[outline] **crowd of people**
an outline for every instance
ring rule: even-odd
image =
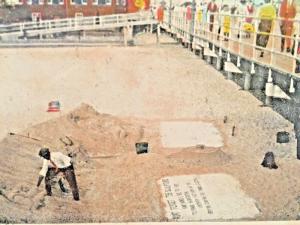
[[[264,0],[264,4],[258,6],[254,4],[253,0],[237,0],[233,3],[228,4],[223,0],[217,3],[216,0],[200,0],[200,2],[196,1],[197,5],[196,14],[196,18],[199,23],[208,24],[208,30],[211,32],[218,32],[218,39],[220,38],[220,34],[222,33],[225,41],[229,40],[230,33],[239,37],[241,34],[240,30],[242,30],[242,34],[246,38],[250,38],[252,33],[257,29],[256,36],[256,44],[261,51],[260,57],[264,56],[263,48],[267,47],[269,40],[270,34],[274,29],[275,25],[275,21],[278,21],[282,37],[281,38],[281,52],[285,52],[294,54],[294,50],[300,55],[300,48],[296,49],[296,44],[292,37],[298,37],[300,32],[296,28],[294,20],[297,14],[297,0],[283,0],[277,5],[272,2],[272,0]],[[163,17],[163,10],[165,9],[165,5],[158,8],[158,18],[162,23]],[[192,17],[187,14],[191,14],[191,5],[185,6],[187,17]],[[235,30],[231,28],[235,26]],[[259,22],[256,25],[255,21]]]
[[[264,48],[266,48],[269,42],[270,37],[270,33],[274,31],[275,27],[279,29],[275,31],[277,35],[281,34],[280,51],[292,54],[296,53],[300,55],[300,44],[296,43],[294,37],[299,37],[300,31],[299,29],[300,25],[294,21],[297,17],[297,0],[282,0],[276,4],[271,0],[264,0],[264,3],[257,5],[254,4],[253,0],[236,0],[233,4],[231,1],[221,0],[215,1],[217,0],[196,0],[197,5],[196,10],[196,18],[199,24],[207,24],[207,29],[211,32],[218,33],[218,38],[219,40],[222,32],[223,41],[228,41],[230,36],[235,36],[239,39],[241,34],[246,38],[250,38],[252,33],[256,32],[256,45],[260,52],[260,57],[264,57]],[[187,20],[191,19],[191,5],[185,4],[187,5],[180,6],[186,8],[186,18]],[[164,16],[163,15],[165,5],[159,8],[158,19],[162,22]],[[297,69],[300,73],[300,63],[297,61]],[[172,10],[176,11],[176,7],[172,9]],[[230,3],[225,3],[225,1]]]
[[[224,40],[227,41],[230,32],[232,32],[239,37],[240,33],[231,29],[231,26],[235,26],[242,30],[246,38],[250,38],[251,34],[255,29],[254,17],[259,19],[258,23],[256,41],[256,45],[263,48],[267,46],[270,34],[274,28],[275,20],[278,19],[281,33],[284,37],[281,38],[281,52],[289,52],[293,53],[295,44],[290,37],[297,35],[293,20],[296,18],[297,10],[296,0],[282,0],[280,4],[276,6],[269,0],[265,0],[265,4],[258,6],[254,5],[253,0],[241,0],[237,3],[231,5],[222,3],[220,4],[216,3],[216,0],[209,0],[211,2],[201,1],[197,11],[197,17],[199,22],[209,23],[209,31],[213,32],[217,30],[218,34],[222,32],[225,38]],[[219,26],[213,30],[217,19]],[[263,57],[264,53],[262,50],[260,56]]]

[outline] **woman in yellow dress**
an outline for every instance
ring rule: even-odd
[[[228,41],[228,37],[229,37],[231,21],[229,20],[231,19],[230,16],[230,12],[229,12],[230,10],[228,5],[224,5],[222,11],[223,22],[222,20],[223,28],[223,33],[225,38],[223,39],[226,41]]]

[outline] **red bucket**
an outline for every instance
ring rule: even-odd
[[[60,110],[60,102],[58,101],[51,101],[50,103],[49,101],[48,108],[47,112],[59,112]]]

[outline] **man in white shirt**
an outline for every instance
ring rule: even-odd
[[[51,188],[51,179],[59,173],[61,172],[65,175],[64,176],[68,182],[70,187],[71,188],[74,200],[78,201],[79,199],[79,193],[73,166],[71,160],[71,158],[59,152],[50,152],[48,148],[42,148],[39,152],[39,156],[43,158],[43,166],[39,174],[39,181],[38,179],[37,187],[39,187],[43,179],[45,178],[45,186],[47,193],[47,195],[51,196],[52,195]],[[63,189],[63,188],[60,183],[61,189]]]

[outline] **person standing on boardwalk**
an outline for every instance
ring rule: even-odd
[[[274,25],[274,21],[276,17],[276,10],[274,6],[270,3],[270,0],[265,0],[265,4],[260,7],[258,11],[259,23],[258,27],[258,31],[256,39],[256,45],[265,49],[268,43],[269,37]],[[264,52],[262,49],[261,52],[260,57],[262,57],[264,56]]]
[[[246,15],[245,22],[243,27],[246,34],[246,37],[249,38],[250,38],[251,33],[254,32],[253,17],[255,13],[255,10],[254,5],[252,0],[248,0],[248,2],[246,6]]]
[[[281,40],[281,52],[282,52],[286,49],[287,53],[291,51],[291,38],[293,31],[293,26],[294,22],[293,19],[295,19],[296,13],[296,5],[295,0],[283,0],[280,6],[279,15],[281,19],[280,24],[280,28],[282,35],[286,36],[284,37],[282,37]]]
[[[164,15],[164,7],[162,4],[158,7],[157,12],[157,20],[160,22],[158,23],[163,23]]]
[[[99,19],[100,14],[98,10],[96,14],[96,19],[95,24],[98,25],[100,24],[100,17]]]
[[[205,1],[201,1],[199,7],[197,11],[197,21],[200,27],[202,27],[204,33],[205,33],[205,29],[207,21],[207,2]]]
[[[228,5],[226,4],[222,6],[221,12],[220,27],[218,33],[218,38],[217,38],[219,41],[219,36],[222,30],[224,37],[223,41],[228,41],[230,30],[230,25],[231,21],[230,14],[230,9]]]
[[[248,2],[246,6],[246,12],[247,18],[246,16],[245,20],[247,23],[251,23],[251,25],[253,20],[252,16],[253,18],[255,11],[254,5],[252,0],[248,0]]]
[[[213,32],[213,31],[215,16],[214,14],[217,13],[218,9],[217,4],[214,2],[217,0],[211,0],[208,5],[207,8],[207,12],[209,12],[209,31],[212,32]]]
[[[43,165],[41,170],[39,174],[39,178],[38,180],[37,187],[39,187],[43,179],[45,178],[45,186],[48,197],[52,195],[51,186],[51,181],[58,173],[62,172],[68,182],[71,189],[72,190],[73,198],[75,201],[79,201],[79,193],[76,180],[74,169],[71,160],[71,158],[59,152],[50,152],[48,148],[42,148],[39,152],[39,156],[43,158]]]
[[[205,24],[207,21],[207,5],[206,1],[202,1],[201,0],[200,5],[197,15],[198,22],[201,23]]]

